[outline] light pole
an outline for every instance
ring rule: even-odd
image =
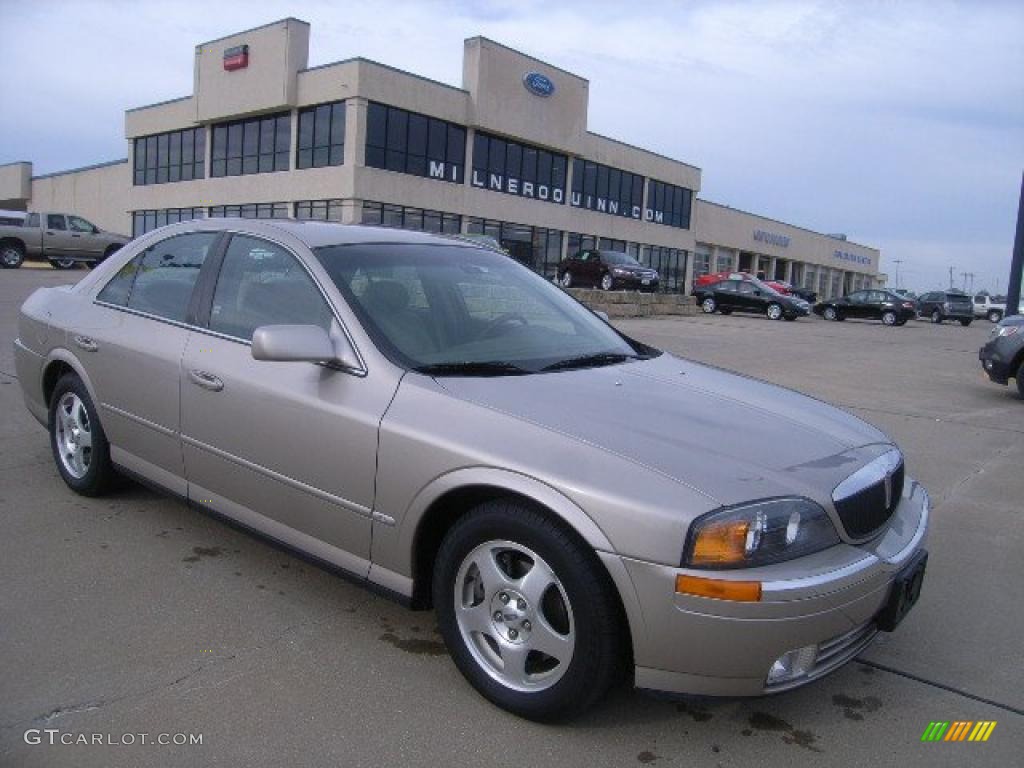
[[[892,259],[895,266],[895,288],[898,290],[900,286],[899,277],[899,266],[903,263],[903,259]]]

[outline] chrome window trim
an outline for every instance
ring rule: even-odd
[[[855,495],[881,482],[895,471],[903,461],[903,457],[898,448],[893,447],[849,476],[835,487],[832,492],[832,499],[834,503],[838,503]]]
[[[340,317],[337,308],[328,295],[322,283],[310,269],[308,264],[288,245],[267,235],[254,233],[238,229],[219,229],[215,230],[197,230],[181,233],[174,233],[171,237],[202,232],[215,232],[263,239],[280,247],[293,256],[313,282],[354,351],[359,362],[360,368],[346,368],[329,364],[319,364],[327,367],[361,377],[368,376],[368,368],[361,352],[345,323]],[[123,306],[100,300],[97,295],[116,277],[116,273],[109,280],[98,287],[93,298],[94,304],[210,336],[245,345],[251,347],[251,341],[210,329],[141,311],[127,306]],[[158,240],[135,253],[130,260],[162,241]]]

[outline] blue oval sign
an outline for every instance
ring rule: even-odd
[[[547,97],[553,94],[555,90],[555,86],[551,79],[541,73],[535,72],[530,72],[524,75],[523,80],[524,86],[532,93],[541,97]]]

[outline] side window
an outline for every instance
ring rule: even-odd
[[[211,232],[187,234],[168,238],[157,243],[142,253],[134,283],[130,290],[127,306],[132,309],[184,323],[191,296],[201,268],[219,234]]]
[[[867,300],[867,292],[860,291],[852,294],[849,297],[850,302],[858,304],[865,303]]]
[[[141,262],[146,252],[143,252],[125,264],[98,294],[97,300],[122,307],[126,306]]]
[[[209,326],[211,330],[250,341],[255,328],[266,325],[289,324],[317,325],[329,331],[333,314],[315,283],[295,257],[279,246],[256,238],[236,235],[232,239],[224,258],[214,294]]]
[[[54,230],[66,230],[65,218],[61,215],[51,214],[47,214],[47,229]]]
[[[91,223],[77,216],[67,216],[68,224],[71,231],[93,234],[94,227]]]
[[[746,295],[753,295],[757,289],[754,284],[748,281],[744,281],[739,284],[738,293]]]
[[[39,213],[30,213],[26,219],[24,226],[29,227],[39,227]]]

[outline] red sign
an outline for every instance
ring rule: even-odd
[[[248,44],[234,47],[225,50],[223,56],[223,68],[227,71],[232,71],[248,67],[249,60],[249,49]]]

